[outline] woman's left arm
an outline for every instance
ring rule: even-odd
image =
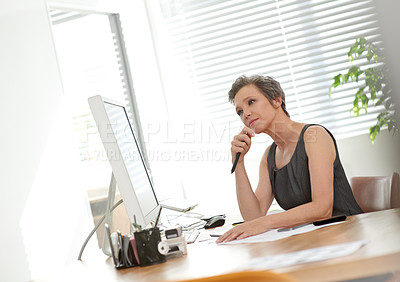
[[[326,130],[319,126],[311,126],[306,131],[304,135],[305,148],[308,158],[311,188],[311,193],[312,201],[308,203],[295,207],[284,212],[263,216],[236,226],[227,232],[216,241],[219,242],[225,242],[237,239],[241,239],[262,233],[275,228],[283,228],[290,227],[313,221],[324,219],[331,217],[332,213],[334,197],[333,187],[334,179],[334,163],[336,156],[335,146],[332,138]]]
[[[314,216],[316,220],[327,218],[332,216],[334,196],[334,164],[336,157],[336,151],[334,141],[328,132],[322,126],[311,126],[306,131],[304,135],[305,148],[308,159],[311,189],[311,196],[312,198],[310,215]]]

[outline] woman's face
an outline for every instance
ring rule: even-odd
[[[273,101],[273,106],[269,101],[256,86],[252,85],[246,85],[239,90],[234,99],[236,107],[236,111],[239,116],[244,124],[245,125],[253,129],[255,133],[263,132],[266,128],[270,127],[272,121],[275,114],[277,110],[280,106],[277,101]]]

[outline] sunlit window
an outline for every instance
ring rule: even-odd
[[[375,124],[378,108],[371,108],[366,116],[354,118],[350,112],[356,87],[355,83],[349,87],[336,91],[330,100],[328,92],[333,76],[348,69],[347,52],[357,37],[363,36],[381,46],[381,39],[372,1],[321,1],[275,0],[235,1],[231,0],[201,1],[160,0],[158,1],[147,1],[152,15],[152,21],[158,40],[157,48],[166,78],[170,79],[167,73],[182,74],[182,78],[187,79],[184,88],[166,83],[166,96],[174,96],[181,91],[195,93],[203,111],[214,124],[240,123],[226,97],[230,86],[237,77],[243,74],[260,74],[272,76],[280,82],[286,94],[288,112],[294,120],[309,123],[321,123],[333,132],[338,139],[367,133],[371,125]]]

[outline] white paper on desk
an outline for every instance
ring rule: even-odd
[[[280,232],[278,232],[278,229],[273,229],[268,231],[264,233],[249,237],[239,240],[235,240],[220,244],[232,244],[251,243],[266,242],[273,241],[289,237],[291,236],[308,232],[321,228],[329,226],[344,223],[342,222],[333,223],[319,226],[315,226],[312,224],[306,225],[297,229]],[[217,230],[211,234],[216,235],[215,232],[225,231],[218,235],[221,235],[228,230],[227,229],[223,230]]]
[[[321,247],[303,250],[301,251],[267,257],[257,258],[250,260],[249,262],[242,266],[243,270],[251,270],[274,269],[282,267],[286,267],[297,264],[306,263],[325,260],[339,257],[349,255],[353,253],[368,242],[363,240],[352,242]]]

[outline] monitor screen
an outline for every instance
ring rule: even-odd
[[[112,101],[100,96],[89,97],[89,103],[110,164],[129,217],[131,223],[135,222],[144,228],[152,222],[155,222],[160,207],[140,149],[132,126],[129,121],[128,115],[125,106],[120,103]]]

